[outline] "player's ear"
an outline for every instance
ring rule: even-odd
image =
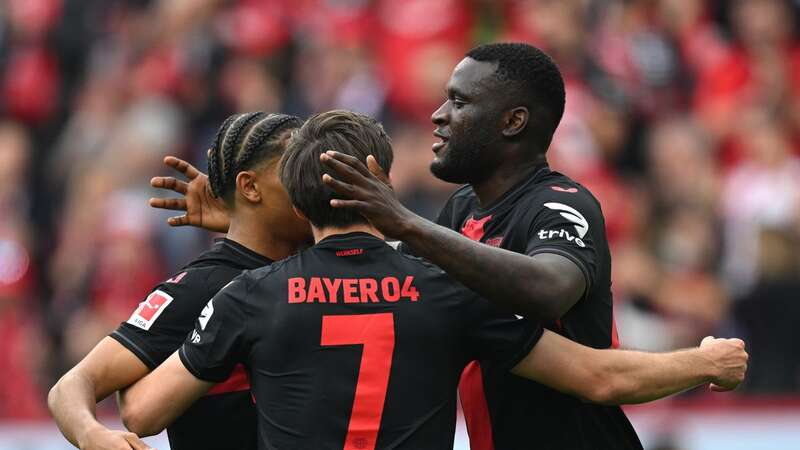
[[[247,201],[251,203],[260,203],[262,199],[262,194],[257,179],[257,175],[254,171],[248,170],[246,171],[242,171],[237,174],[236,181],[236,192],[240,195]]]
[[[308,222],[308,219],[306,215],[295,206],[292,206],[292,208],[296,216],[300,218],[302,220]]]
[[[525,130],[530,116],[528,108],[524,106],[518,106],[507,111],[504,117],[505,121],[503,131],[503,135],[507,137],[513,137]]]

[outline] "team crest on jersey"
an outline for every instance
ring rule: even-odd
[[[141,302],[127,322],[130,324],[148,331],[153,324],[172,301],[173,297],[161,290],[155,290],[147,297],[145,301]]]
[[[212,298],[206,305],[201,312],[198,318],[198,322],[202,330],[205,330],[205,328],[214,311],[213,302]]]
[[[486,244],[490,246],[496,247],[500,247],[503,241],[504,237],[505,236],[499,236],[491,238],[490,238],[485,241]]]

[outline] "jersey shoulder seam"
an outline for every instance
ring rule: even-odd
[[[446,273],[443,269],[426,259],[422,258],[418,256],[407,254],[403,252],[398,250],[394,250],[401,256],[413,262],[421,264],[425,269],[438,274]]]
[[[228,283],[234,279],[239,275],[245,271],[239,270],[235,268],[221,265],[217,265],[208,268],[208,270],[205,275],[204,281],[206,288],[206,293],[211,296],[214,295]],[[212,276],[218,273],[224,269],[228,269],[235,273],[225,284],[215,289],[215,286],[211,286],[211,280]]]
[[[297,253],[281,260],[273,262],[267,266],[255,269],[246,270],[242,272],[242,277],[246,284],[246,292],[249,294],[252,288],[253,288],[270,276],[289,262],[299,257],[300,253]],[[249,278],[250,282],[247,281]]]

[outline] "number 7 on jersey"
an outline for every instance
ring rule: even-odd
[[[376,314],[342,315],[322,316],[321,346],[357,345],[362,344],[363,348],[353,405],[345,441],[344,450],[371,450],[375,448],[387,391],[395,341],[393,313],[380,313]]]

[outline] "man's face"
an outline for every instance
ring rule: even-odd
[[[485,180],[500,163],[500,150],[492,147],[502,139],[502,110],[496,98],[503,93],[498,91],[498,83],[495,77],[496,63],[477,61],[466,57],[455,68],[446,88],[447,100],[432,114],[432,122],[437,125],[434,135],[440,138],[441,142],[434,143],[432,149],[435,155],[430,167],[431,172],[438,178],[451,183],[478,183]]]

